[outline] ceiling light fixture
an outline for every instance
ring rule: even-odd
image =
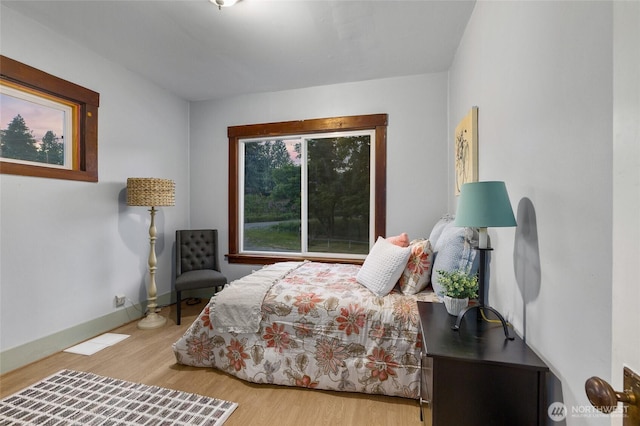
[[[220,9],[223,7],[230,7],[237,3],[240,0],[208,0],[212,3],[218,6],[219,10]]]

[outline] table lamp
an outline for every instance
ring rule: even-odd
[[[459,330],[462,319],[467,312],[474,309],[479,309],[483,315],[485,310],[493,312],[498,318],[502,324],[506,337],[510,340],[514,339],[509,333],[506,321],[500,313],[486,304],[487,252],[493,249],[489,247],[487,229],[489,227],[511,227],[516,226],[516,222],[506,188],[505,183],[500,181],[468,182],[462,186],[459,198],[455,221],[455,226],[479,228],[479,243],[477,249],[480,255],[479,265],[478,294],[478,305],[470,306],[461,311],[453,328],[455,330]]]
[[[154,221],[156,211],[155,206],[175,206],[175,185],[173,181],[168,179],[146,178],[127,178],[127,205],[132,206],[145,206],[150,207],[151,221],[149,230],[150,242],[150,251],[148,260],[149,274],[147,314],[138,324],[138,328],[143,329],[152,329],[160,327],[165,324],[166,319],[156,313],[157,303],[156,304],[157,292],[155,280],[155,274],[157,267],[157,260],[155,252],[155,244],[157,232]]]

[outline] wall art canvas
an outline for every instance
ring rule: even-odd
[[[455,195],[459,195],[461,187],[465,183],[478,181],[478,107],[473,106],[468,113],[459,123],[455,129],[454,142],[455,174]]]

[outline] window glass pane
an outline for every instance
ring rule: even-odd
[[[371,191],[371,145],[373,132],[346,132],[323,137],[312,135],[288,139],[243,141],[243,189],[241,209],[243,227],[241,251],[261,253],[286,253],[328,255],[367,255],[370,243],[370,220],[373,201]]]
[[[300,159],[301,143],[299,139],[293,140],[276,140],[244,142],[244,158],[243,229],[242,250],[258,252],[301,252],[301,172]]]
[[[307,147],[308,183],[308,251],[321,253],[366,254],[369,248],[369,222],[371,206],[370,193],[370,156],[371,136],[367,134],[350,136],[309,139]]]
[[[71,135],[72,118],[73,114],[72,107],[61,103],[7,86],[3,84],[0,88],[0,122],[3,127],[0,131],[0,156],[4,161],[22,164],[34,164],[43,163],[50,167],[56,167],[71,169],[73,165],[71,142],[66,135]]]

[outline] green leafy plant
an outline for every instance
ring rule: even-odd
[[[438,270],[439,282],[443,289],[445,295],[454,298],[466,298],[473,299],[477,297],[478,289],[478,279],[476,275],[471,275],[464,271],[459,270],[451,271]]]

